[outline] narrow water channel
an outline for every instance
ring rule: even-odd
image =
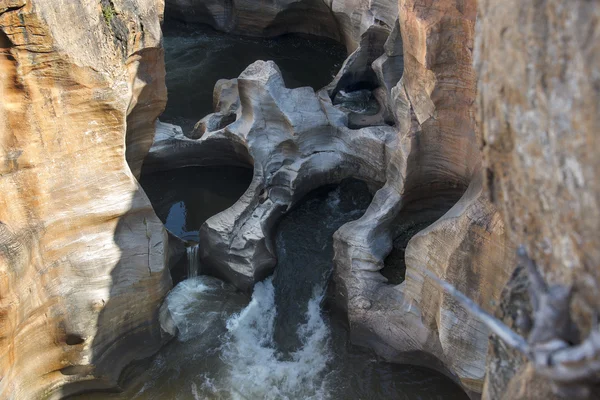
[[[365,183],[349,179],[338,186],[325,187],[314,191],[283,217],[277,229],[275,241],[278,263],[272,276],[256,284],[251,299],[220,279],[203,275],[194,255],[196,247],[188,248],[187,278],[172,288],[165,301],[178,331],[177,337],[165,346],[153,358],[133,367],[137,373],[126,373],[134,378],[124,383],[126,390],[121,393],[90,393],[72,398],[93,400],[106,399],[120,400],[281,399],[287,400],[322,399],[424,399],[467,400],[466,395],[449,379],[439,373],[418,367],[385,363],[366,350],[352,345],[342,316],[325,309],[327,288],[333,268],[333,233],[345,223],[357,219],[364,213],[372,197]],[[344,47],[330,40],[293,35],[267,40],[225,35],[203,27],[172,24],[166,27],[164,41],[167,68],[168,104],[161,120],[181,125],[188,132],[200,118],[212,111],[212,90],[217,79],[237,77],[246,66],[258,59],[273,60],[278,64],[288,87],[311,86],[316,90],[327,84],[339,68],[346,54]],[[201,225],[211,216],[231,206],[245,191],[252,177],[252,170],[232,167],[190,167],[142,176],[140,182],[152,203],[157,214],[171,232],[185,240],[195,243]]]
[[[321,308],[333,266],[332,235],[343,223],[359,218],[369,204],[371,196],[365,184],[357,181],[347,181],[336,187],[322,188],[312,193],[282,219],[277,231],[276,243],[278,260],[275,275],[256,285],[251,300],[227,284],[209,276],[199,276],[182,281],[169,294],[166,301],[179,332],[177,339],[164,347],[154,359],[150,367],[125,393],[86,395],[85,399],[182,399],[286,399],[290,400],[311,399],[467,399],[466,395],[449,379],[436,372],[421,368],[383,363],[370,353],[350,344],[347,332],[339,316],[331,315]]]

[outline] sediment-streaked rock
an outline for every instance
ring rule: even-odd
[[[471,67],[476,7],[474,2],[443,1],[433,9],[425,1],[400,1],[400,15],[377,3],[353,2],[354,13],[335,14],[345,34],[351,36],[351,54],[332,83],[316,95],[310,88],[286,89],[273,63],[256,62],[236,80],[220,82],[215,89],[215,104],[227,100],[196,125],[194,140],[179,133],[156,141],[146,162],[157,168],[170,168],[185,161],[199,163],[191,153],[178,159],[182,151],[168,152],[180,146],[193,149],[194,154],[208,154],[211,140],[238,150],[220,151],[210,163],[238,162],[245,147],[254,165],[254,180],[243,197],[232,207],[208,220],[200,232],[205,269],[247,290],[271,271],[275,264],[272,233],[278,219],[309,190],[351,176],[365,180],[379,190],[365,216],[342,227],[335,235],[335,279],[338,304],[348,312],[353,341],[375,349],[382,356],[392,361],[412,362],[436,368],[458,381],[472,397],[477,397],[483,382],[488,330],[422,275],[423,267],[459,286],[466,276],[472,284],[467,291],[489,311],[509,276],[510,266],[499,261],[509,253],[498,216],[483,194],[480,180],[473,181],[480,171],[480,151],[474,123],[475,76]],[[400,285],[387,282],[381,272],[398,236],[415,226],[434,225],[415,237],[406,250],[406,281]],[[375,116],[354,115],[344,101],[368,93],[378,100],[380,110]],[[333,1],[329,5],[333,9],[343,3]],[[378,20],[377,15],[385,12],[385,18]],[[359,129],[363,125],[379,125]]]
[[[486,346],[488,331],[461,306],[445,296],[437,286],[423,278],[423,268],[463,288],[466,278],[469,294],[487,310],[499,298],[501,288],[510,273],[511,266],[502,262],[511,249],[504,240],[502,223],[482,192],[480,180],[473,180],[480,171],[480,153],[474,118],[475,76],[471,66],[476,12],[475,1],[438,1],[435,8],[425,1],[402,0],[399,4],[399,34],[392,34],[384,47],[385,52],[374,64],[379,83],[389,95],[400,144],[391,149],[384,187],[376,193],[373,202],[363,217],[342,227],[335,235],[335,279],[338,302],[348,313],[353,341],[371,347],[387,359],[433,366],[455,378],[473,398],[481,392],[485,371]],[[406,275],[402,284],[390,282],[379,272],[385,268],[397,237],[417,225],[434,224],[415,236],[406,247]],[[400,79],[397,66],[404,65]],[[464,324],[462,329],[456,329],[457,324]]]
[[[597,2],[584,1],[546,0],[534,2],[483,0],[479,2],[480,21],[477,33],[478,111],[482,130],[487,195],[503,216],[508,236],[516,243],[524,245],[530,257],[534,260],[548,284],[573,285],[572,316],[584,340],[590,328],[591,312],[600,312],[600,269],[600,207],[600,166],[598,133],[600,129],[600,8]],[[483,397],[487,399],[508,399],[553,398],[548,381],[537,376],[525,360],[510,350],[495,337],[490,347],[489,372]],[[508,287],[498,314],[510,327],[515,325],[515,310],[527,301],[527,294],[517,275]]]
[[[439,202],[431,202],[420,210],[410,206],[403,208],[401,201],[387,185],[377,193],[374,201],[363,217],[342,227],[335,235],[336,265],[335,280],[338,300],[347,308],[353,342],[373,348],[382,356],[391,361],[414,363],[436,368],[456,379],[471,396],[476,397],[481,390],[485,374],[485,364],[489,330],[450,296],[443,293],[424,273],[425,269],[465,290],[475,301],[491,312],[509,275],[510,248],[505,241],[502,221],[483,193],[480,180],[475,180],[460,200],[444,215],[428,227],[412,237],[406,249],[406,269],[404,282],[392,285],[379,271],[386,267],[385,258],[390,251],[393,232],[400,227],[433,219],[439,214]],[[391,218],[396,210],[398,214],[395,221]]]
[[[59,398],[87,388],[114,388],[121,370],[131,361],[152,355],[163,341],[158,322],[158,306],[172,283],[165,263],[168,256],[166,232],[134,178],[152,141],[155,119],[164,106],[166,98],[159,22],[162,6],[159,1],[133,0],[90,2],[13,0],[0,2],[0,220],[0,398],[13,399]]]

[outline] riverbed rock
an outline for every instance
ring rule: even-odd
[[[230,208],[206,221],[200,232],[201,260],[206,271],[225,278],[244,290],[250,290],[254,283],[271,273],[276,262],[273,241],[274,227],[279,217],[310,191],[323,185],[337,183],[348,177],[354,177],[368,181],[373,186],[381,185],[385,178],[385,149],[394,132],[393,127],[385,126],[352,130],[347,127],[347,115],[332,105],[326,93],[317,94],[310,88],[286,89],[279,68],[272,62],[257,61],[246,69],[237,80],[240,101],[239,118],[220,131],[205,134],[197,143],[209,143],[212,136],[234,135],[246,144],[254,163],[254,176],[249,188],[239,201]]]
[[[598,133],[600,129],[600,9],[597,2],[584,1],[546,0],[534,2],[484,0],[479,2],[480,19],[475,50],[479,91],[477,102],[482,131],[487,195],[502,215],[509,238],[516,243],[524,245],[548,284],[574,285],[572,316],[584,339],[590,330],[591,312],[600,312],[600,238],[597,234],[600,230],[600,166]],[[490,346],[489,372],[483,398],[491,399],[553,398],[547,381],[533,373],[530,365],[510,351],[496,338]],[[518,297],[509,289],[504,298],[509,310],[517,305]],[[510,312],[497,314],[510,326],[514,325]],[[532,388],[546,388],[537,393]]]
[[[129,362],[152,355],[164,341],[158,322],[158,307],[172,283],[165,265],[168,256],[166,231],[136,181],[144,157],[153,141],[154,121],[165,105],[164,67],[159,20],[162,4],[153,0],[121,0],[73,3],[69,0],[42,2],[14,0],[0,2],[0,218],[0,398],[10,399],[60,398],[82,390],[115,388],[120,373]]]
[[[166,18],[188,22],[208,24],[221,31],[246,35],[272,37],[288,33],[304,33],[327,37],[338,40],[345,44],[350,52],[355,51],[365,33],[374,27],[378,27],[383,30],[391,31],[398,14],[398,10],[396,0],[274,0],[259,2],[252,0],[166,0]]]

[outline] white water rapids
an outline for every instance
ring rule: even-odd
[[[347,399],[376,400],[382,399],[427,400],[465,400],[466,396],[447,378],[430,370],[381,362],[371,353],[351,344],[343,316],[321,309],[333,264],[333,234],[343,223],[358,218],[370,202],[368,189],[349,182],[335,189],[320,190],[287,214],[279,224],[276,237],[277,265],[273,276],[255,285],[251,299],[217,278],[202,275],[195,264],[197,248],[188,248],[188,259],[192,261],[188,269],[189,278],[181,282],[170,292],[165,301],[168,312],[162,313],[164,326],[177,326],[177,338],[165,346],[146,366],[141,376],[131,382],[123,394],[85,394],[78,399],[93,400],[306,400]]]
[[[205,300],[211,294],[221,290],[215,279],[201,276],[184,281],[167,297],[167,304],[178,328],[180,341],[196,340],[199,335],[210,335],[207,328],[212,330],[219,319],[225,318],[226,333],[222,334],[219,350],[222,363],[220,371],[205,374],[201,383],[192,382],[190,386],[191,391],[196,399],[213,398],[250,399],[327,399],[325,385],[325,369],[333,357],[329,343],[330,331],[323,317],[319,305],[324,293],[316,293],[309,301],[306,322],[298,327],[298,334],[303,345],[291,355],[291,359],[283,359],[277,351],[273,339],[276,310],[272,278],[256,284],[251,302],[238,313],[226,317],[221,310],[215,310],[210,306],[204,308],[208,310],[198,322],[198,314],[192,320],[190,313],[198,313],[198,307],[191,302],[195,298]]]

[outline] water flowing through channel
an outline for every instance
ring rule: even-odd
[[[347,331],[340,319],[322,309],[332,268],[332,235],[343,223],[360,217],[372,198],[363,183],[350,180],[336,188],[326,188],[315,191],[284,217],[277,230],[276,242],[278,261],[275,275],[255,285],[251,300],[231,286],[215,278],[200,275],[181,282],[167,295],[166,304],[179,333],[177,338],[162,349],[142,376],[133,382],[125,393],[85,395],[84,399],[185,399],[270,399],[274,400],[327,399],[467,399],[463,392],[447,378],[435,372],[415,367],[383,363],[371,354],[350,344]]]
[[[257,400],[344,399],[467,400],[465,394],[449,379],[435,372],[417,367],[384,363],[372,354],[351,344],[344,317],[326,309],[328,286],[333,268],[333,233],[346,222],[357,219],[363,214],[372,198],[364,182],[347,181],[336,187],[325,187],[311,193],[281,219],[274,239],[278,263],[272,276],[255,285],[251,298],[219,279],[203,275],[198,260],[198,245],[187,246],[187,265],[174,280],[184,279],[170,291],[164,304],[171,319],[161,321],[177,328],[177,337],[166,345],[151,359],[134,365],[123,376],[133,377],[123,383],[125,391],[121,393],[87,393],[73,398],[92,400],[106,399],[121,400]],[[329,40],[293,35],[272,39],[254,39],[221,34],[206,28],[174,25],[165,29],[164,40],[169,101],[161,119],[181,125],[187,133],[197,121],[212,110],[212,90],[216,81],[222,78],[234,78],[256,59],[273,59],[278,64],[288,87],[311,86],[316,90],[327,84],[339,68],[346,54],[344,47]],[[171,232],[190,243],[198,241],[198,230],[206,219],[232,205],[247,188],[252,176],[251,168],[219,167],[189,167],[142,176],[141,183],[159,217]]]
[[[187,248],[187,278],[193,278],[198,276],[200,271],[199,248],[199,244],[193,244]]]

